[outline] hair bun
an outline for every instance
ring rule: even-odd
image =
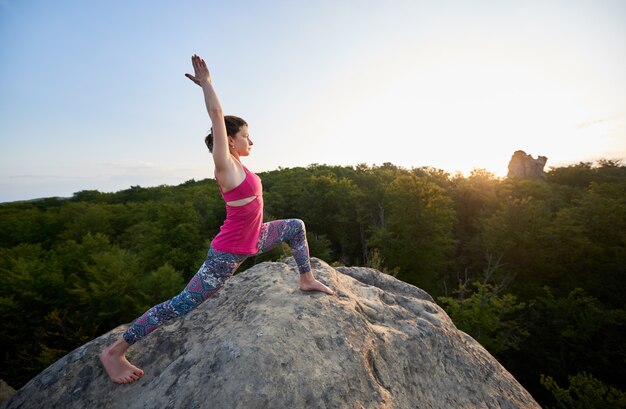
[[[210,152],[212,152],[213,146],[213,129],[212,126],[208,134],[205,138],[205,143],[207,146]]]

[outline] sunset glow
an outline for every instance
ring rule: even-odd
[[[322,2],[314,4],[278,3],[244,8],[201,2],[192,14],[166,7],[144,7],[140,3],[88,6],[77,1],[52,6],[44,1],[0,2],[0,85],[1,201],[70,194],[81,189],[118,190],[134,185],[176,184],[212,176],[212,165],[201,139],[210,126],[199,90],[182,75],[190,70],[189,56],[197,52],[207,60],[225,111],[247,119],[256,146],[247,164],[258,171],[320,163],[344,165],[393,163],[405,167],[433,166],[451,172],[482,168],[504,177],[508,161],[515,150],[548,157],[547,167],[589,161],[626,158],[626,46],[625,3],[619,1],[492,4],[488,2],[380,2]],[[204,16],[219,15],[220,23],[209,24]],[[55,30],[55,17],[66,22],[62,30]],[[119,29],[106,23],[120,15]]]

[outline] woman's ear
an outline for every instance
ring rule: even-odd
[[[232,137],[231,136],[227,136],[229,145],[230,148],[234,148],[234,141]]]

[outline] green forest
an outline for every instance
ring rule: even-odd
[[[481,343],[544,407],[565,408],[626,407],[626,302],[626,166],[612,159],[549,169],[546,181],[497,177],[482,169],[465,176],[431,168],[404,169],[388,163],[378,166],[360,165],[353,167],[315,165],[259,173],[264,185],[265,219],[300,218],[306,223],[311,255],[334,265],[370,266],[428,291],[461,329]],[[225,217],[225,208],[214,179],[191,180],[177,186],[138,187],[107,194],[92,189],[75,193],[71,198],[53,198],[0,204],[0,377],[17,389],[66,353],[121,324],[130,322],[151,306],[178,293],[203,262],[211,240]],[[239,272],[260,261],[277,260],[289,254],[288,246],[246,261]]]

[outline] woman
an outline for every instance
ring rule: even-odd
[[[145,373],[126,359],[125,352],[132,345],[168,320],[185,314],[218,291],[224,283],[247,257],[267,251],[284,241],[289,241],[300,275],[300,291],[318,291],[333,295],[332,290],[314,278],[311,269],[304,225],[301,220],[294,219],[273,221],[268,223],[262,223],[263,205],[261,179],[241,164],[240,157],[249,155],[253,144],[249,137],[247,124],[240,118],[223,115],[221,106],[212,85],[210,74],[204,60],[195,54],[192,58],[195,75],[184,74],[202,88],[206,105],[213,127],[205,141],[211,152],[215,163],[215,177],[222,195],[226,203],[227,215],[218,235],[213,240],[206,260],[184,290],[173,298],[149,309],[130,326],[119,339],[100,353],[100,359],[109,377],[116,383],[130,383],[139,379]]]

